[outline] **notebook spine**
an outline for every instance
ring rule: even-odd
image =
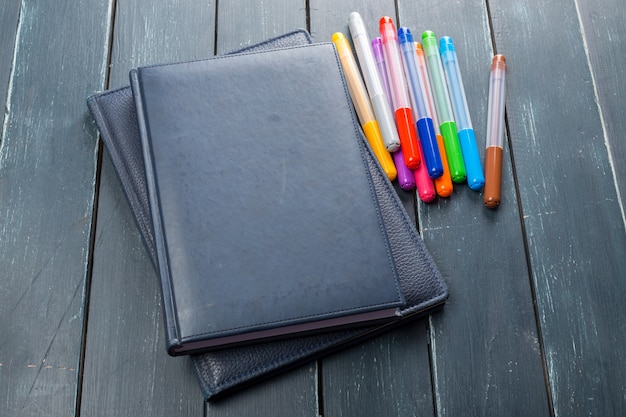
[[[139,74],[138,70],[134,69],[130,71],[130,81],[136,108],[137,118],[146,172],[146,182],[148,189],[148,198],[153,221],[155,243],[157,254],[157,268],[161,282],[162,298],[166,335],[166,345],[168,353],[173,354],[173,350],[181,345],[181,340],[178,322],[175,313],[175,307],[167,257],[166,245],[163,236],[163,230],[158,200],[156,196],[156,186],[153,166],[147,132],[148,126],[144,114],[144,107],[141,92]]]

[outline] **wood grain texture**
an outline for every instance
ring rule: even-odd
[[[626,282],[623,278],[626,267],[626,237],[590,70],[584,48],[576,6],[573,1],[554,3],[501,1],[489,1],[498,51],[507,55],[511,77],[507,79],[507,112],[529,254],[554,412],[556,416],[621,415],[625,412],[626,366],[619,346],[626,346],[626,311],[623,306]],[[599,2],[604,16],[611,15],[610,3]],[[554,30],[554,22],[559,22],[558,30]]]
[[[171,358],[166,354],[159,281],[143,243],[108,155],[104,155],[102,165],[90,304],[84,371],[84,384],[81,406],[81,416],[100,416],[105,409],[107,416],[143,415],[200,416],[204,411],[203,399],[190,360],[186,358]],[[213,48],[214,6],[203,1],[181,3],[176,1],[149,2],[148,1],[117,2],[110,60],[110,89],[128,85],[128,73],[131,68],[141,65],[211,56]],[[108,43],[102,46],[108,52]]]
[[[129,84],[129,70],[137,66],[213,57],[215,32],[215,2],[200,1],[184,2],[180,0],[162,0],[150,2],[142,0],[118,2],[115,17],[115,31],[113,35],[110,62],[110,78],[108,88],[116,88]]]
[[[397,328],[382,335],[330,356],[322,361],[323,391],[323,405],[324,415],[333,416],[396,416],[400,417],[412,415],[426,416],[435,415],[434,410],[428,359],[428,342],[427,331],[428,321],[424,318]]]
[[[623,138],[623,133],[626,129],[626,121],[624,117],[626,110],[626,97],[622,74],[626,59],[623,52],[626,44],[626,10],[620,0],[605,0],[598,2],[591,2],[587,0],[576,0],[577,8],[583,29],[584,41],[581,46],[585,48],[591,64],[591,70],[602,117],[606,144],[609,151],[609,160],[614,170],[614,176],[621,199],[622,216],[624,216],[624,208],[626,202],[626,144]]]
[[[456,184],[453,195],[434,204],[419,204],[418,211],[423,237],[449,285],[450,299],[442,313],[431,316],[431,344],[437,415],[444,416],[468,415],[503,415],[532,416],[549,415],[546,387],[544,381],[537,328],[533,311],[532,294],[524,249],[523,232],[520,223],[509,151],[505,149],[502,190],[504,198],[501,205],[495,212],[484,207],[482,193],[473,191],[465,184]],[[450,36],[454,40],[471,116],[482,161],[484,156],[489,71],[492,54],[488,14],[484,3],[479,1],[457,2],[444,0],[423,8],[415,2],[401,1],[398,6],[400,24],[409,27],[419,40],[424,30],[432,30],[437,37]]]
[[[10,74],[13,62],[15,47],[15,40],[17,31],[21,1],[19,0],[5,0],[0,8],[0,108],[4,109],[6,104],[7,92],[9,84]],[[0,137],[2,137],[3,124],[0,124]]]
[[[97,147],[95,129],[87,115],[85,97],[104,81],[106,65],[90,45],[101,45],[108,32],[109,0],[61,4],[23,0],[16,35],[16,48],[11,87],[8,92],[5,122],[0,151],[0,262],[0,393],[0,416],[73,415],[77,407],[85,299],[95,188]]]
[[[217,28],[216,53],[221,54],[240,49],[245,47],[283,34],[298,29],[306,29],[306,0],[300,0],[295,1],[287,0],[260,1],[234,0],[220,0],[218,9]]]
[[[354,52],[352,41],[348,25],[348,18],[350,13],[355,11],[360,14],[366,26],[370,39],[378,35],[379,18],[386,15],[396,18],[396,9],[393,1],[388,0],[372,2],[366,2],[351,0],[332,1],[330,0],[310,0],[310,6],[311,10],[310,15],[310,31],[313,39],[317,42],[330,42],[333,32],[342,32],[348,39]]]

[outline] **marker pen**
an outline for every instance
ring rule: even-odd
[[[386,147],[389,152],[397,151],[400,146],[400,141],[394,120],[393,114],[385,91],[383,87],[373,54],[368,34],[362,19],[358,12],[352,12],[349,16],[348,24],[365,83],[378,124]]]
[[[457,129],[466,171],[468,185],[473,190],[478,191],[483,188],[485,181],[475,136],[470,116],[454,43],[450,37],[442,37],[440,40],[440,52],[452,101]]]
[[[412,169],[416,169],[421,162],[418,145],[416,128],[408,95],[406,82],[404,78],[396,31],[391,17],[383,16],[379,22],[379,29],[382,41],[388,76],[391,88],[391,93],[397,128],[399,133],[401,145],[404,155],[406,165]]]
[[[427,167],[425,163],[421,163],[414,171],[415,182],[417,190],[418,195],[421,200],[427,203],[433,201],[437,195],[433,181],[430,177]],[[419,148],[420,156],[424,160],[423,152],[421,147]]]
[[[460,183],[466,180],[466,172],[456,126],[454,120],[444,73],[435,35],[432,31],[425,31],[422,35],[422,45],[428,67],[432,89],[435,96],[435,104],[440,124],[440,130],[444,141],[446,154],[449,166],[451,177],[454,182]]]
[[[504,142],[505,87],[506,71],[506,58],[502,55],[495,55],[492,60],[490,72],[487,127],[486,139],[484,204],[489,208],[496,208],[500,205],[501,187],[502,158]]]
[[[434,105],[434,101],[433,94],[431,89],[429,76],[423,51],[420,43],[415,41],[415,46],[417,61],[417,66],[419,71],[422,76],[422,91],[424,94],[424,98],[433,118],[433,123],[442,161],[443,171],[442,176],[434,180],[436,193],[441,197],[447,197],[451,195],[453,191],[453,185],[447,160],[443,138],[439,130],[439,125]]]
[[[433,179],[440,177],[443,173],[443,168],[432,120],[430,109],[426,105],[423,96],[421,75],[417,69],[416,62],[416,57],[412,34],[409,29],[405,27],[398,28],[398,36],[405,76],[409,87],[409,95],[412,106],[415,119],[422,152],[422,161],[426,163],[427,171],[428,175]]]
[[[337,32],[332,35],[332,40],[336,47],[348,87],[349,92],[357,114],[368,142],[385,173],[390,180],[394,180],[397,176],[397,172],[392,159],[389,153],[386,149],[379,129],[377,121],[374,117],[370,102],[356,63],[349,44],[343,33]]]
[[[385,92],[390,108],[392,107],[390,89],[382,46],[382,39],[379,37],[375,37],[372,41],[372,49],[377,68],[383,88]],[[392,153],[393,158],[396,166],[398,183],[403,190],[409,191],[415,188],[415,180],[413,171],[407,167],[404,161],[404,156],[401,147],[398,150]]]

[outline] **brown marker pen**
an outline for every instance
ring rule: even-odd
[[[495,55],[492,61],[490,75],[488,109],[485,161],[485,172],[484,203],[488,208],[494,209],[498,207],[500,203],[502,167],[502,159],[504,140],[505,85],[506,65],[506,58],[502,55]]]

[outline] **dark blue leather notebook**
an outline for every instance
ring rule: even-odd
[[[325,43],[215,57],[211,59],[138,68],[131,72],[131,85],[135,99],[165,305],[168,352],[177,355],[325,330],[397,320],[405,303],[365,155],[366,151],[333,43]]]
[[[400,287],[405,296],[406,306],[400,310],[401,319],[384,325],[330,332],[219,350],[191,356],[205,399],[213,400],[255,382],[392,328],[408,319],[432,312],[443,304],[447,297],[447,289],[411,220],[404,210],[393,187],[386,179],[366,144],[364,157],[371,175],[375,195],[381,210],[382,221],[396,266]],[[109,153],[153,262],[157,263],[153,233],[144,174],[144,168],[131,89],[125,88],[97,94],[88,99],[88,104],[100,131],[105,146]],[[263,49],[289,45],[309,43],[310,39],[304,31],[297,31],[253,47]]]

